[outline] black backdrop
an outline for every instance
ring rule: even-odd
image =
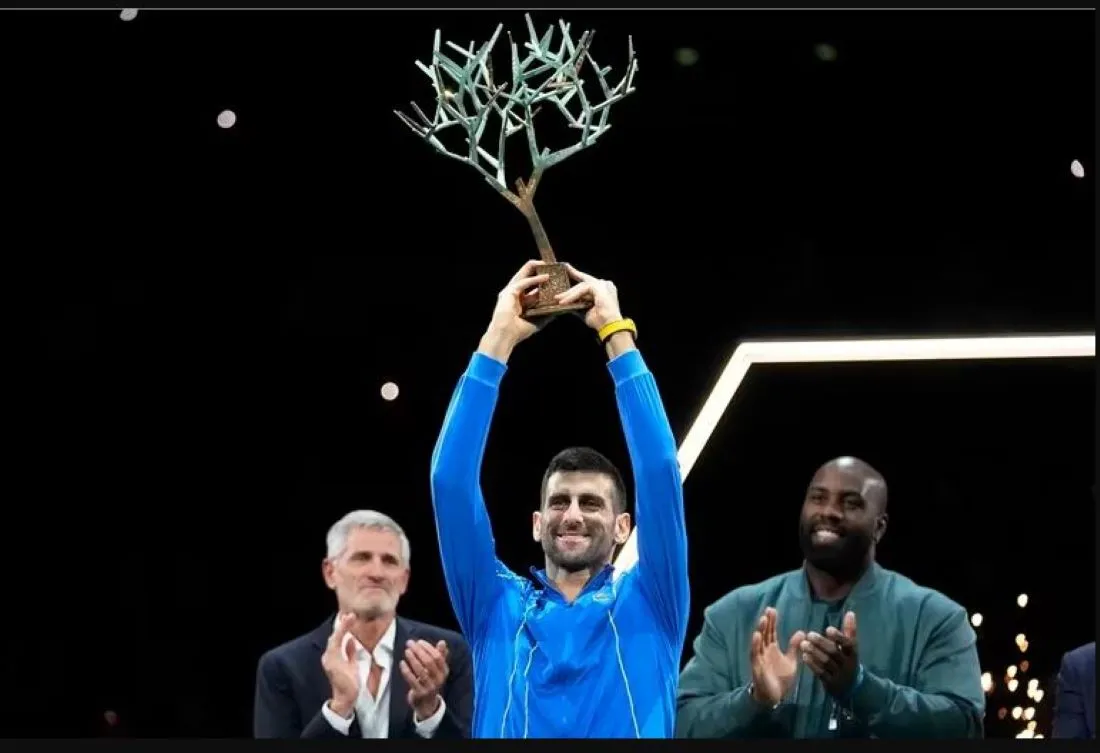
[[[326,527],[351,508],[374,507],[397,516],[413,540],[413,582],[402,608],[413,617],[454,626],[438,564],[427,481],[430,453],[450,392],[487,320],[495,292],[534,248],[522,217],[472,172],[420,143],[390,112],[412,98],[430,105],[429,81],[412,64],[429,56],[433,29],[460,43],[486,39],[499,20],[523,35],[522,17],[506,12],[143,12],[127,23],[115,13],[6,13],[0,34],[5,86],[6,250],[27,271],[9,279],[32,350],[14,364],[20,377],[16,512],[8,531],[9,657],[20,691],[5,708],[5,734],[95,735],[103,710],[116,710],[130,735],[247,736],[255,662],[262,651],[320,623],[332,605],[318,575]],[[550,171],[537,201],[559,255],[620,285],[624,311],[636,319],[678,439],[682,439],[735,343],[748,338],[1091,332],[1094,326],[1094,51],[1092,18],[1084,13],[571,12],[571,23],[598,29],[592,54],[621,72],[631,32],[641,61],[637,93],[613,109],[611,130],[598,145]],[[832,455],[855,453],[881,468],[892,487],[892,522],[881,560],[983,614],[982,661],[998,680],[1019,655],[1013,636],[1028,633],[1030,674],[1046,683],[1062,652],[1094,636],[1094,363],[1085,361],[754,367],[686,484],[696,633],[703,607],[734,587],[798,565],[795,516],[812,469]],[[528,526],[544,462],[565,444],[593,444],[628,466],[602,353],[578,321],[561,320],[515,354],[502,394],[483,478],[502,558],[520,569],[538,559]],[[1023,725],[998,721],[996,709],[1027,703],[998,688],[990,703],[990,735],[1014,735]],[[401,387],[396,402],[378,397],[388,379]],[[224,108],[239,118],[229,130],[215,123]],[[698,52],[694,66],[676,62],[683,47]],[[815,54],[817,44],[833,45],[834,61]],[[557,16],[535,14],[540,31]]]

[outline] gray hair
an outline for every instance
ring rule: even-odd
[[[407,567],[411,557],[411,550],[409,540],[401,527],[391,518],[383,513],[371,510],[357,510],[349,513],[334,524],[329,530],[326,537],[328,559],[334,559],[340,556],[346,548],[348,539],[352,530],[358,528],[378,529],[390,531],[398,537],[400,543],[402,563]]]

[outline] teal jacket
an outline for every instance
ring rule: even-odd
[[[975,636],[963,608],[942,594],[874,563],[843,601],[832,605],[812,598],[804,571],[799,569],[730,592],[706,609],[704,625],[694,644],[694,655],[681,674],[678,695],[677,736],[695,738],[758,738],[763,737],[982,738],[985,703]],[[751,676],[749,653],[753,628],[768,605],[778,610],[777,638],[783,651],[796,630],[823,632],[828,625],[840,628],[845,611],[856,613],[858,652],[864,668],[863,679],[845,707],[839,709],[810,669],[799,662],[797,681],[789,696],[774,710],[765,709],[748,695]]]

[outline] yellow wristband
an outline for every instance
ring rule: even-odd
[[[637,338],[637,328],[632,319],[624,318],[604,325],[598,332],[598,337],[601,343],[605,343],[610,336],[622,331],[629,331],[636,340]]]

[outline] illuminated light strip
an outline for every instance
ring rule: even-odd
[[[941,360],[974,360],[1087,357],[1095,357],[1095,334],[1083,335],[868,339],[800,341],[746,342],[737,346],[681,445],[678,454],[682,479],[686,480],[751,366],[764,363],[833,363]],[[638,562],[636,528],[630,535],[614,562],[618,575]]]

